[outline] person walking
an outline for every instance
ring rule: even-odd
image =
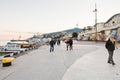
[[[73,42],[72,38],[70,38],[65,41],[66,45],[67,52],[69,50],[67,49],[72,50],[73,48]]]
[[[113,56],[115,48],[117,48],[116,42],[114,36],[115,35],[111,35],[109,39],[106,41],[105,46],[108,51],[109,54],[108,59],[108,63],[114,65],[115,65],[113,58]]]
[[[54,39],[52,38],[50,42],[49,41],[50,47],[50,52],[53,52],[54,51],[54,47],[55,43]]]
[[[61,41],[58,37],[57,41],[57,45],[60,45]]]
[[[67,52],[70,45],[69,44],[69,39],[67,39],[65,40],[66,46],[66,47]]]
[[[73,50],[73,41],[71,37],[69,41],[70,49],[71,50]]]

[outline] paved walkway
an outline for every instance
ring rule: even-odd
[[[64,75],[62,80],[120,80],[120,49],[115,50],[114,56],[114,60],[116,64],[116,65],[113,66],[113,65],[107,63],[107,56],[108,58],[107,50],[103,47],[105,46],[101,46],[99,49],[84,56],[78,60],[66,71],[65,75]]]
[[[50,53],[49,50],[49,46],[46,45],[44,46],[39,47],[39,49],[33,50],[27,54],[26,54],[15,59],[12,66],[8,67],[1,67],[0,65],[0,80],[62,80],[63,77],[65,73],[74,62],[81,57],[94,51],[97,49],[99,49],[94,46],[92,47],[89,45],[80,44],[76,42],[74,42],[74,46],[72,51],[66,51],[66,47],[65,43],[62,43],[61,46],[55,46],[55,51]]]
[[[104,43],[85,42],[75,42],[74,45],[74,50],[72,51],[66,51],[65,46],[65,44],[62,44],[62,46],[57,46],[55,47],[55,51],[52,53],[49,52],[49,47],[47,46],[43,46],[36,50],[32,51],[27,54],[17,58],[13,63],[13,65],[9,67],[0,67],[0,80],[120,80],[120,49],[116,50],[115,51],[114,59],[116,64],[115,66],[112,65],[107,63],[108,52],[107,51],[104,46]]]

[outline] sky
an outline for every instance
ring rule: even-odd
[[[97,22],[105,22],[111,17],[116,14],[120,12],[120,4],[119,6],[120,0],[0,0],[0,40],[9,39],[16,39],[20,36],[18,35],[23,35],[21,36],[24,40],[24,38],[28,37],[37,33],[41,34],[46,33],[59,31],[73,28],[78,27],[78,28],[82,28],[86,26],[93,26],[95,23],[95,12],[92,11],[95,9],[95,3],[97,6]],[[78,26],[75,25],[78,24]]]

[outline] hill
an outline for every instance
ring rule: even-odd
[[[83,30],[79,28],[71,28],[73,29],[69,29],[61,31],[55,32],[44,34],[43,33],[44,37],[48,37],[52,35],[55,35],[65,33],[70,33],[77,32],[81,32]]]
[[[64,30],[61,32],[81,32],[83,30],[79,28],[75,28],[71,29]]]

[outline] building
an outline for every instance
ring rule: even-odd
[[[105,41],[108,37],[108,36],[112,34],[116,36],[114,37],[118,40],[120,40],[120,13],[114,15],[105,22],[98,23],[93,26],[92,29],[88,29],[84,30],[80,33],[79,34],[79,38],[80,40],[84,40],[84,36],[86,39],[87,40],[96,40],[97,39],[99,41]]]

